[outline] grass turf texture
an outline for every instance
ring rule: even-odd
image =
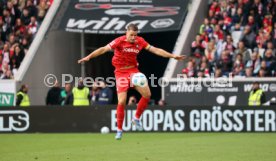
[[[114,138],[114,133],[105,135],[88,133],[84,134],[77,134],[0,134],[0,161],[76,161],[164,161],[276,161],[276,134],[252,133],[124,133],[122,141],[116,141]]]

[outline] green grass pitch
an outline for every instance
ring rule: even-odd
[[[114,138],[114,133],[104,135],[102,134],[87,133],[49,134],[0,134],[0,161],[276,161],[276,134],[254,133],[149,133],[124,133],[122,141],[116,141]]]

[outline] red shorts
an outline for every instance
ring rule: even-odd
[[[130,84],[131,76],[135,73],[141,72],[137,69],[139,68],[131,68],[129,69],[117,70],[115,71],[116,85],[117,93],[124,92],[128,91],[128,89],[130,88],[131,82]]]

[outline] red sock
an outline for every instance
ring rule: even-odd
[[[148,105],[148,103],[150,99],[149,98],[141,97],[141,98],[138,104],[135,117],[137,118],[135,119],[139,119],[142,114],[147,107]]]
[[[124,107],[125,109],[124,105],[122,105],[118,104],[117,109],[117,128],[118,130],[122,130],[123,123],[124,119]]]

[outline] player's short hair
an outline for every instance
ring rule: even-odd
[[[127,26],[127,30],[138,31],[138,29],[137,25],[136,25],[132,23]]]

